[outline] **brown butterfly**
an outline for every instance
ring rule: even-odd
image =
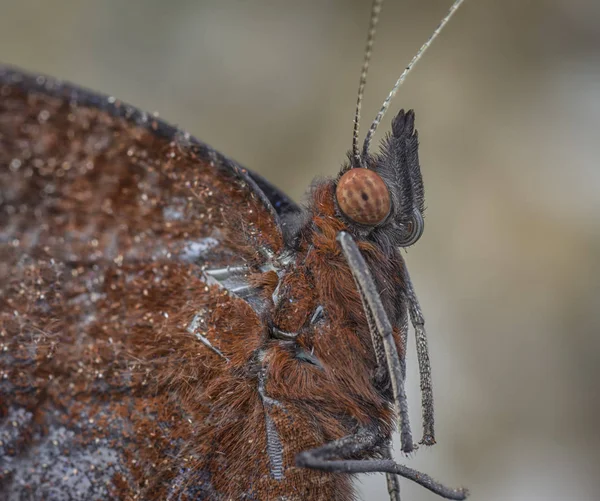
[[[313,184],[308,206],[302,209],[269,182],[165,122],[114,99],[48,78],[0,66],[0,489],[3,499],[290,500],[353,500],[352,473],[386,472],[391,500],[400,500],[398,476],[406,477],[449,499],[465,499],[467,490],[446,488],[426,475],[393,462],[390,447],[394,427],[399,426],[403,453],[414,451],[404,388],[408,317],[415,327],[423,400],[423,445],[435,444],[432,392],[424,322],[400,249],[416,243],[423,230],[423,189],[413,111],[398,113],[378,155],[369,153],[370,140],[405,73],[401,76],[368,133],[362,151],[358,147],[358,117],[381,0],[375,0],[359,92],[352,153],[337,178]],[[413,61],[412,66],[459,5],[459,0]]]

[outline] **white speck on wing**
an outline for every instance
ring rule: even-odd
[[[211,237],[207,237],[196,241],[188,242],[182,250],[181,257],[188,260],[194,260],[200,257],[209,250],[219,245],[219,242],[215,239]]]

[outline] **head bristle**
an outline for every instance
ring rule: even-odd
[[[352,151],[353,159],[355,166],[359,166],[361,162],[361,157],[358,144],[360,114],[364,92],[375,35],[383,0],[373,0],[371,12],[370,24],[365,48],[364,59],[360,79],[355,113],[354,122],[353,134]]]
[[[425,43],[421,47],[401,74],[394,86],[385,100],[381,108],[373,122],[365,138],[361,159],[364,161],[368,154],[371,140],[379,124],[383,118],[390,104],[398,89],[402,84],[412,69],[442,30],[447,23],[464,0],[456,0],[453,4],[446,15]]]

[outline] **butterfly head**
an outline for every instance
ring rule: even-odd
[[[350,164],[340,172],[336,185],[335,199],[337,208],[341,217],[356,234],[376,241],[385,240],[394,247],[407,247],[415,243],[420,237],[423,231],[424,191],[418,156],[418,134],[414,127],[414,111],[401,111],[393,120],[391,133],[384,138],[379,154],[366,154],[359,163],[352,155]]]

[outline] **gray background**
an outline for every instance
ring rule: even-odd
[[[393,104],[392,112],[401,107],[416,108],[428,205],[425,235],[407,257],[428,320],[437,403],[438,445],[406,461],[446,482],[470,486],[473,500],[598,500],[600,484],[600,435],[598,427],[600,356],[600,259],[600,3],[593,0],[469,0],[406,83]],[[314,175],[334,175],[350,145],[353,110],[370,5],[368,1],[291,1],[245,0],[183,1],[0,0],[0,60],[47,73],[114,95],[161,116],[269,178],[299,201]],[[450,0],[402,0],[385,4],[364,109],[363,132],[398,74],[449,7]],[[385,499],[385,479],[378,475],[360,478],[362,499]],[[435,497],[419,487],[403,483],[406,501],[430,500]],[[418,422],[417,378],[413,359],[410,386],[413,422]],[[389,116],[380,131],[389,128]]]

